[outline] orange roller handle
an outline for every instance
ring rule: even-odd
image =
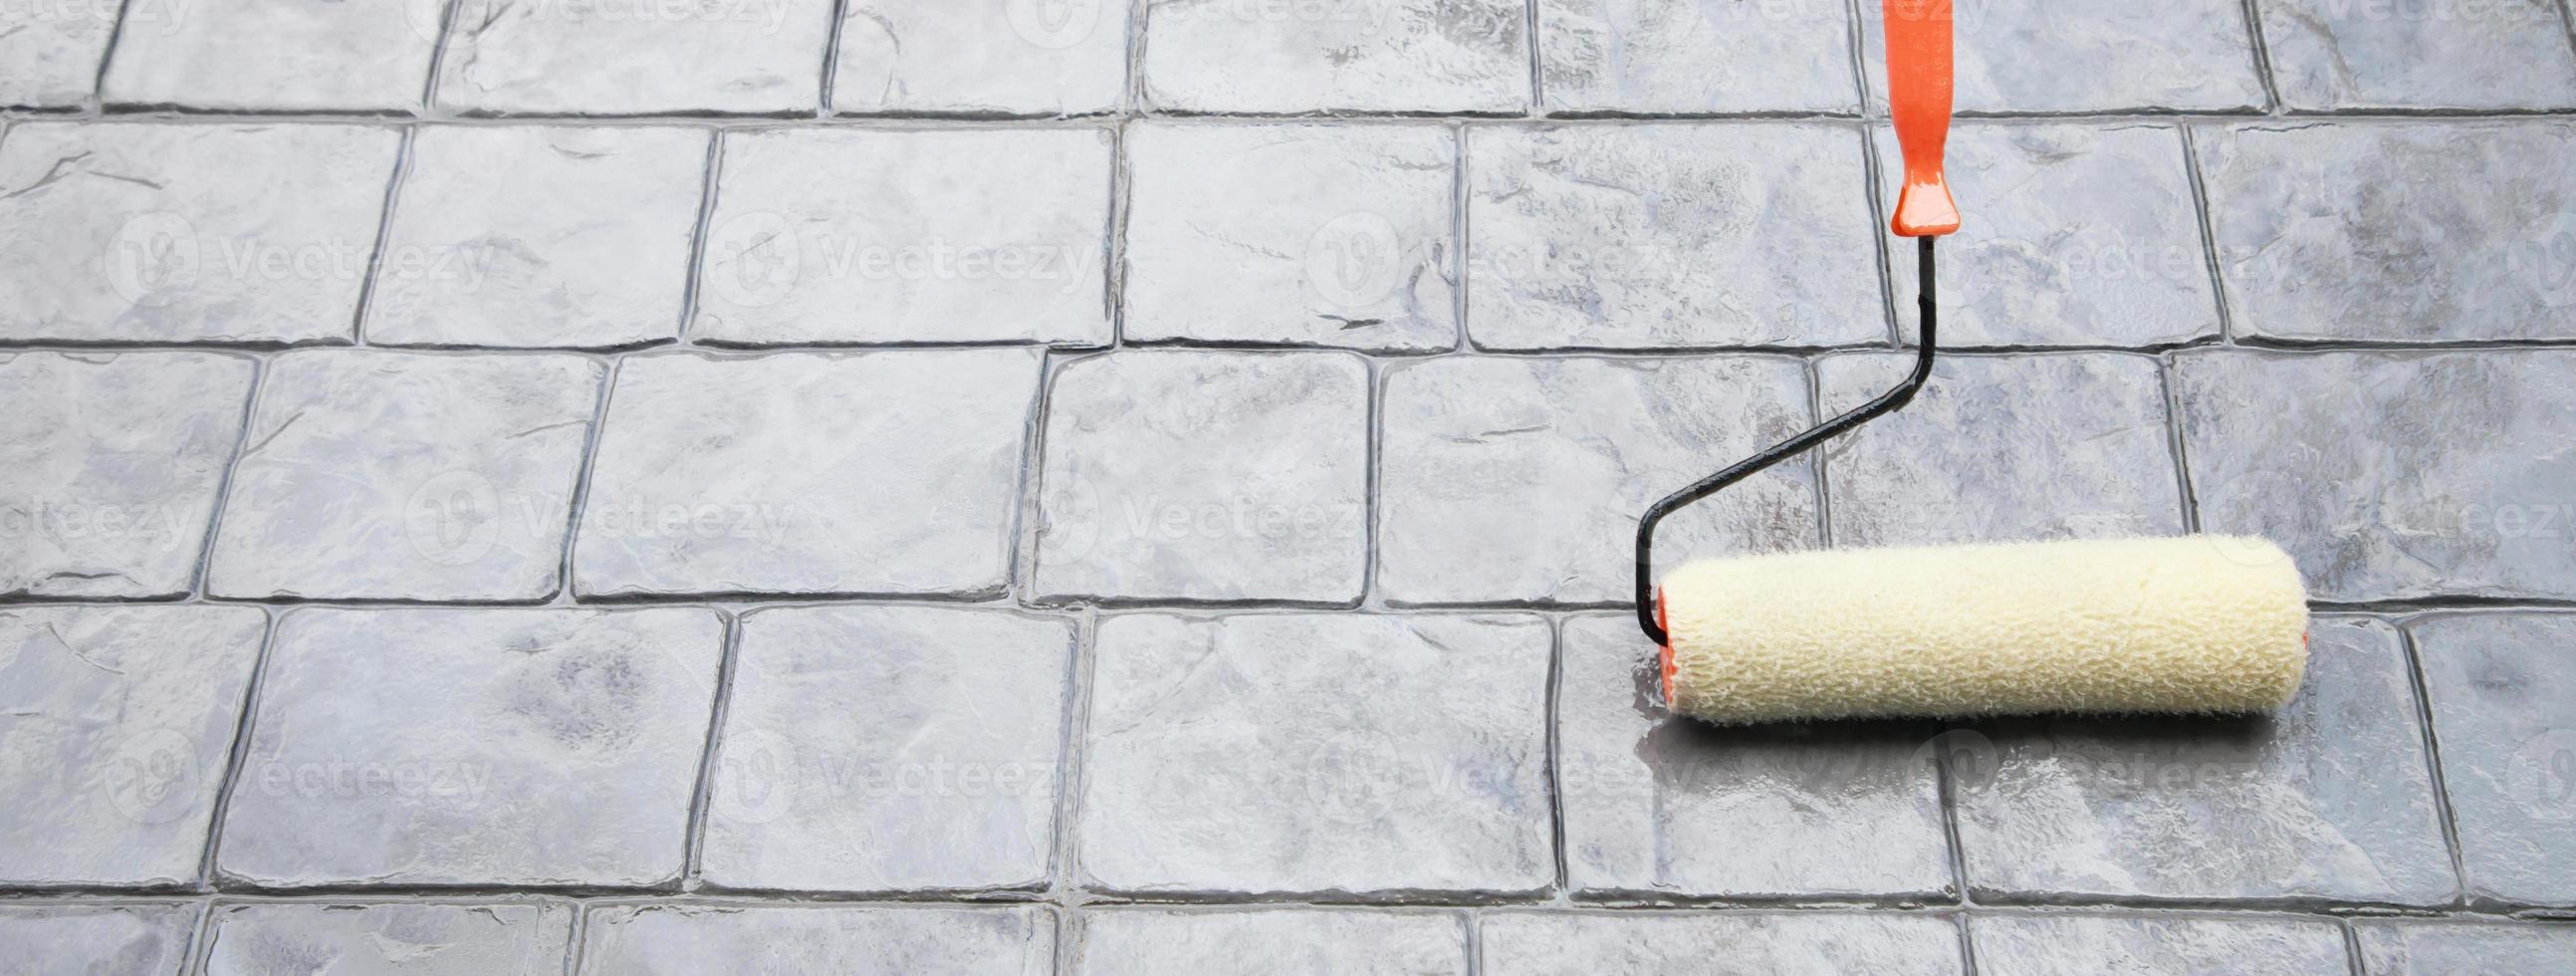
[[[1945,179],[1943,163],[1953,98],[1952,45],[1954,0],[1883,0],[1888,85],[1892,118],[1904,161],[1904,175],[1892,224],[1893,233],[1906,237],[1945,236],[1959,229],[1960,217]]]

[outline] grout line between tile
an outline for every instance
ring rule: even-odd
[[[272,669],[278,633],[282,629],[284,613],[263,609],[263,627],[251,674],[244,688],[241,709],[234,726],[232,747],[228,752],[220,786],[208,819],[207,835],[201,853],[196,881],[201,889],[211,891],[219,888],[221,843],[241,779],[247,774],[258,709]]]
[[[681,892],[695,891],[702,883],[704,848],[713,795],[719,773],[721,743],[741,654],[743,627],[741,614],[719,609],[722,625],[718,669],[711,695],[708,724],[689,807],[681,868],[673,882]]]
[[[2420,743],[2430,779],[2430,785],[2445,846],[2453,872],[2455,905],[2465,905],[2471,900],[2471,891],[2454,807],[2451,800],[2439,744],[2439,737],[2431,707],[2430,694],[2419,645],[2413,626],[2389,624],[2399,639],[2407,667],[2409,684],[2414,706],[2414,718],[2420,727]]]
[[[2203,251],[2205,273],[2211,285],[2221,345],[2234,345],[2236,333],[2230,299],[2230,287],[2225,274],[2225,266],[2216,237],[2214,207],[2210,199],[2198,149],[2198,133],[2193,125],[2177,125],[2187,183],[2191,196]]]

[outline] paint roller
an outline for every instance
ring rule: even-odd
[[[1951,105],[1950,0],[1883,0],[1889,95],[1904,171],[1891,230],[1917,240],[1919,340],[1911,373],[1890,391],[1662,499],[1641,516],[1636,543],[1636,606],[1640,627],[1657,645],[1667,708],[1722,725],[1784,720],[2054,713],[2227,714],[2284,706],[2299,686],[2306,659],[2306,594],[2296,566],[2278,547],[2261,539],[2217,536],[2072,540],[1785,553],[1689,563],[1654,586],[1651,545],[1656,524],[1674,511],[1906,404],[1928,379],[1936,352],[1935,240],[1961,224],[1942,169]]]

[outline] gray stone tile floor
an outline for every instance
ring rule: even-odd
[[[0,974],[1262,973],[2576,973],[2576,41],[2562,0],[1960,0],[1955,174],[1968,224],[1942,251],[1946,359],[1911,409],[1686,513],[1665,531],[1664,555],[2204,530],[2268,534],[2298,557],[2319,612],[2307,685],[2281,714],[2221,722],[2041,718],[1711,728],[1662,716],[1625,602],[1632,519],[1654,496],[1885,386],[1914,335],[1911,254],[1883,234],[1893,153],[1871,0],[384,0],[48,0],[0,5]]]

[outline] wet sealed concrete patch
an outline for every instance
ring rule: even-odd
[[[1981,899],[2002,902],[2118,897],[2174,899],[2318,899],[2419,906],[2445,904],[2457,894],[2411,694],[2407,660],[2394,629],[2373,619],[2321,618],[2315,623],[2305,681],[2295,701],[2275,715],[2195,719],[2052,718],[1980,723],[1979,737],[1950,746],[1960,843],[1970,885]]]

